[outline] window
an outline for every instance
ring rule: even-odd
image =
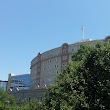
[[[42,62],[42,65],[45,65],[45,62]]]
[[[47,68],[50,69],[52,67],[50,66]]]
[[[63,56],[62,60],[63,58],[63,60],[67,60],[67,56]]]
[[[50,61],[52,60],[48,60],[48,63],[52,62]]]
[[[55,65],[55,67],[58,67],[58,65]]]
[[[63,66],[65,66],[64,62],[62,65]]]
[[[74,47],[72,50],[73,51],[75,51]]]
[[[29,98],[28,97],[29,103],[31,98],[30,97]]]
[[[59,59],[60,58],[55,58],[55,61],[58,61]]]
[[[63,49],[63,53],[68,53],[68,50],[67,49]]]

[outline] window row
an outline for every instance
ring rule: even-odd
[[[60,67],[58,65],[54,65],[53,67],[56,68]],[[51,69],[52,68],[52,66],[48,66],[47,69]],[[45,70],[46,70],[46,66],[45,68],[42,69]]]
[[[45,64],[53,62],[56,62],[60,59],[58,58],[53,59],[55,60],[52,59],[45,61],[42,62],[42,65],[46,65]]]

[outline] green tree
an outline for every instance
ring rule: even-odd
[[[74,60],[74,62],[70,62],[68,66],[64,69],[63,73],[61,73],[61,74],[57,76],[56,83],[51,86],[48,91],[46,98],[44,100],[44,105],[43,109],[46,110],[61,110],[59,109],[66,110],[74,110],[79,100],[83,102],[84,103],[83,106],[89,106],[84,102],[86,99],[86,97],[84,95],[84,90],[83,90],[84,88],[80,86],[80,88],[77,87],[79,83],[77,72],[78,69],[82,64],[84,60],[86,55],[85,52],[85,51],[89,51],[90,49],[90,47],[84,46],[82,45],[80,49],[81,50],[79,50],[73,54],[72,60]],[[75,55],[75,59],[74,57]]]
[[[42,103],[36,99],[33,99],[29,102],[26,101],[28,100],[24,100],[18,108],[18,110],[40,110],[41,106]]]
[[[88,103],[89,107],[90,110],[110,110],[110,95],[109,97],[110,89],[110,42],[105,42],[107,43],[102,42],[104,43],[98,43],[95,47],[90,50],[90,55],[89,53],[83,64],[77,71],[81,73],[78,75],[82,75],[85,82],[79,85],[83,85],[84,89],[84,93],[87,98],[87,100],[86,102]],[[78,106],[79,108],[79,105]]]
[[[41,107],[41,102],[35,99],[32,99],[29,104],[29,110],[39,110]]]
[[[72,60],[69,64],[59,76],[57,77],[56,82],[56,83],[49,88],[47,95],[44,100],[43,105],[43,110],[110,110],[110,65],[110,42],[99,42],[96,46],[92,47],[92,46],[81,45],[79,50],[72,55]]]
[[[3,109],[9,110],[13,110],[11,109],[16,110],[15,107],[16,109],[16,105],[14,97],[10,95],[5,91],[1,89],[0,90],[0,110],[5,110]]]
[[[29,110],[29,103],[25,98],[18,107],[18,110]]]

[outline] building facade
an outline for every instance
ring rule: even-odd
[[[69,44],[65,43],[59,47],[57,48],[52,49],[43,53],[38,53],[38,54],[31,62],[31,68],[30,66],[31,72],[31,77],[30,82],[31,80],[30,87],[31,89],[42,88],[46,86],[50,86],[49,85],[54,83],[56,78],[56,75],[62,72],[62,70],[68,63],[71,59],[72,53],[78,50],[79,49],[81,44],[91,45],[92,46],[96,45],[97,41],[98,41],[100,40],[96,40],[86,39],[87,40],[83,40],[79,42],[77,42],[73,44]],[[105,41],[109,39],[109,37],[104,38],[106,39],[101,39],[101,41]]]
[[[7,89],[8,91],[11,90],[11,91],[15,89],[19,90],[17,91],[22,90],[28,90],[30,87],[30,74],[20,74],[22,75],[9,74],[8,79]]]
[[[7,87],[7,82],[9,81],[4,81],[0,80],[0,88],[4,90],[5,92]]]
[[[35,89],[31,90],[22,90],[18,91],[16,90],[7,92],[10,94],[14,96],[16,101],[17,104],[18,102],[18,104],[25,100],[29,102],[30,100],[35,99],[40,100],[41,101],[44,97],[46,93],[48,90],[46,89]]]

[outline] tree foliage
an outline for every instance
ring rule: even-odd
[[[23,102],[20,103],[22,104],[16,104],[14,97],[10,95],[5,91],[1,89],[0,90],[0,110],[40,110],[41,108],[41,103],[42,105],[41,101],[39,101],[35,99],[33,99],[29,102],[26,101],[28,100],[24,100]]]
[[[48,90],[47,94],[42,103],[38,100],[34,99],[29,102],[26,101],[26,100],[19,105],[16,105],[15,102],[14,98],[4,91],[0,89],[0,110],[5,110],[3,109],[10,110],[41,110],[39,109],[46,110],[110,110],[110,42],[100,42],[96,44],[98,45],[93,46],[81,45],[79,50],[73,53],[72,56],[71,60],[68,65],[69,66],[66,66],[62,73],[57,76],[55,84],[51,85]]]
[[[12,110],[12,109],[15,110],[14,107],[15,109],[15,105],[16,106],[14,97],[13,97],[10,95],[5,91],[1,89],[0,90],[0,110],[5,110],[3,109]]]
[[[40,110],[42,102],[41,104],[41,101],[36,100],[38,99],[33,99],[29,102],[26,101],[28,100],[24,100],[20,105],[19,107],[18,105],[18,110]]]
[[[49,88],[47,95],[44,100],[43,105],[43,110],[110,110],[110,42],[100,42],[95,46],[93,46],[81,45],[79,50],[78,51],[73,53],[72,57],[72,61],[69,64],[60,75],[59,74],[56,80],[56,83]]]
[[[110,108],[110,95],[109,97],[110,89],[110,42],[106,42],[108,43],[98,43],[95,47],[90,50],[90,55],[89,53],[87,57],[84,62],[84,63],[81,68],[78,69],[78,70],[83,77],[85,84],[83,87],[84,87],[84,93],[87,98],[86,103],[88,103],[89,107],[90,110],[92,109],[93,110],[98,110],[96,109],[103,110],[109,110]],[[83,82],[82,84],[84,84]]]

